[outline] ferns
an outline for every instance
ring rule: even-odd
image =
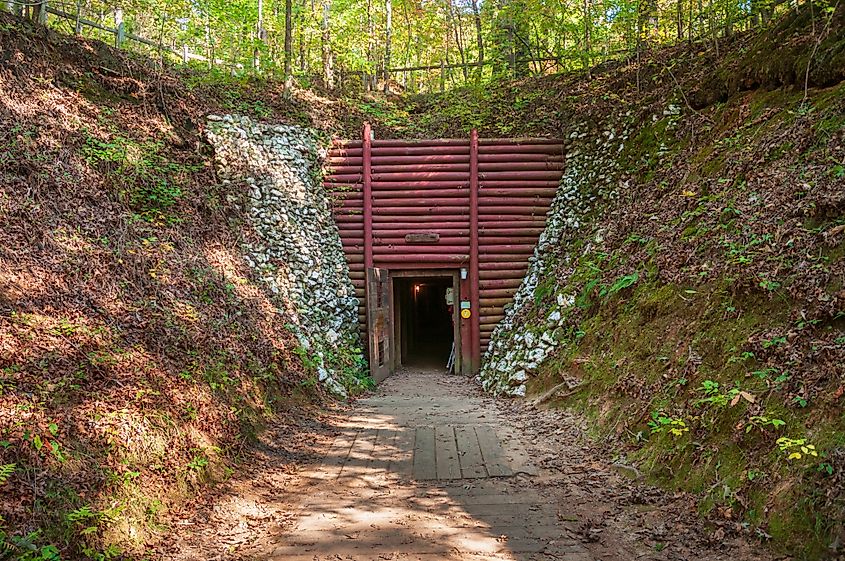
[[[8,464],[0,465],[0,485],[4,485],[7,481],[16,470],[16,464],[12,463],[13,464]]]

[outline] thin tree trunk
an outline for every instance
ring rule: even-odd
[[[478,77],[479,81],[482,77],[484,60],[484,48],[482,28],[482,24],[479,7],[478,6],[478,0],[473,0],[471,1],[476,32],[476,39],[478,54]]]
[[[584,39],[584,52],[588,78],[591,79],[591,41],[591,19],[590,0],[583,0]]]
[[[682,0],[677,0],[677,39],[679,43],[683,41],[684,35],[683,12],[683,5]]]
[[[334,74],[334,67],[333,52],[331,46],[331,38],[330,19],[332,0],[323,0],[322,35],[322,59],[323,65],[325,86],[329,89],[334,89],[335,85]]]
[[[306,70],[306,40],[305,35],[307,26],[301,21],[298,32],[298,55],[299,69],[302,74],[305,74]],[[302,0],[301,9],[302,14],[306,14],[306,6],[307,0]]]
[[[462,65],[462,71],[464,79],[464,83],[468,81],[468,71],[465,50],[463,42],[463,31],[462,20],[460,12],[458,10],[457,17],[457,25],[455,28],[455,35],[456,43],[459,53]]]
[[[288,90],[292,85],[292,34],[293,30],[292,21],[292,0],[285,0],[285,26],[284,49],[284,64],[285,86]]]
[[[392,24],[392,0],[385,0],[386,22],[385,44],[384,65],[384,92],[388,93],[389,89],[391,58]]]

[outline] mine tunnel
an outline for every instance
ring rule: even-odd
[[[454,300],[453,279],[448,277],[411,277],[394,279],[394,294],[397,299],[396,313],[398,322],[401,358],[401,364],[412,366],[445,367],[449,359],[455,338],[453,312]]]

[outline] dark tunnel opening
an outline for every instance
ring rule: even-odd
[[[403,365],[446,368],[454,340],[453,315],[454,296],[453,291],[453,279],[449,277],[411,277],[396,280],[395,293],[399,295],[398,320],[400,324],[401,352],[401,361]]]

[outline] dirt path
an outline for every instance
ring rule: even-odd
[[[620,476],[608,458],[585,442],[580,420],[562,411],[536,411],[523,402],[496,400],[482,393],[470,380],[424,371],[405,371],[389,379],[372,395],[330,421],[339,432],[334,439],[318,425],[299,442],[300,450],[281,451],[302,465],[295,471],[280,468],[280,451],[270,442],[266,456],[231,484],[227,493],[195,518],[187,521],[168,558],[241,559],[307,561],[348,560],[540,560],[563,559],[572,561],[653,559],[658,560],[766,559],[753,553],[760,547],[738,539],[725,539],[725,529],[716,528],[710,537],[696,517],[689,496],[671,496]]]

